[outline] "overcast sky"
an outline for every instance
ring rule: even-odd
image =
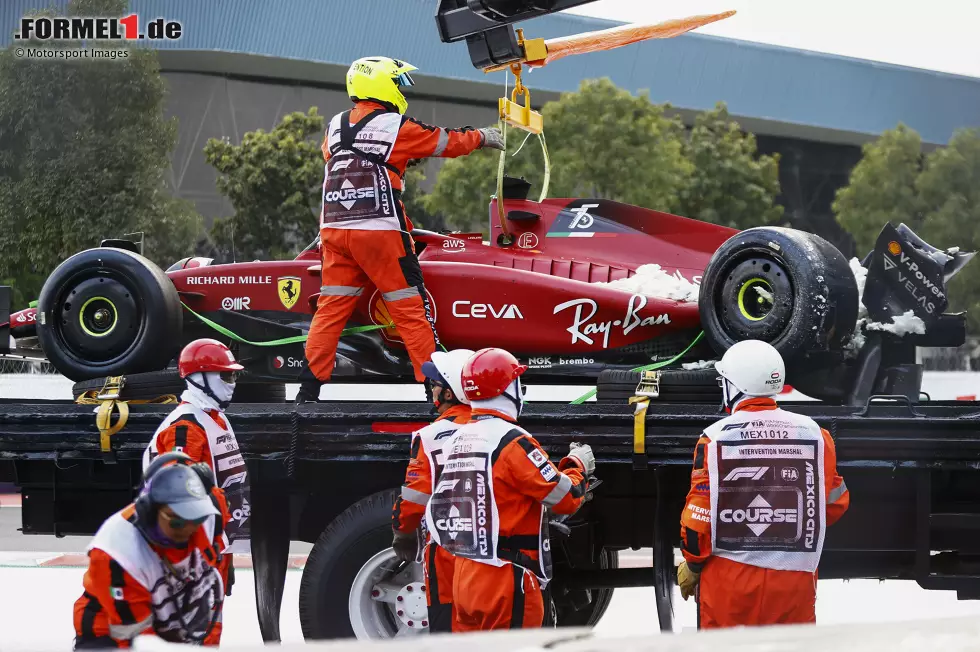
[[[697,30],[702,33],[855,57],[976,77],[980,77],[980,0],[598,0],[569,12],[627,22],[656,22],[672,18],[734,10],[738,12],[735,16]]]

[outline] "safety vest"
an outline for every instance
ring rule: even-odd
[[[131,577],[151,594],[152,617],[143,622],[121,626],[110,626],[110,636],[121,639],[132,639],[151,626],[157,633],[176,632],[182,640],[189,640],[204,632],[188,632],[184,625],[194,622],[198,609],[208,609],[212,615],[219,609],[224,596],[224,588],[220,574],[208,560],[202,550],[195,548],[179,563],[167,563],[154,551],[135,525],[135,513],[128,518],[123,513],[133,509],[128,507],[111,516],[99,529],[86,550],[100,549],[118,563]],[[214,537],[213,521],[209,520],[203,526],[209,542]],[[113,594],[117,589],[121,595],[122,587],[113,586]]]
[[[431,471],[430,476],[430,496],[437,486],[444,462],[443,446],[456,432],[463,424],[456,423],[451,419],[444,419],[432,423],[416,431],[413,435],[420,439],[421,446],[427,457]],[[422,520],[423,540],[427,540],[428,531],[425,519]]]
[[[250,537],[250,485],[246,465],[238,445],[237,439],[229,422],[227,428],[223,428],[206,412],[190,403],[181,403],[163,422],[154,434],[143,456],[143,471],[157,455],[157,436],[174,423],[182,419],[193,421],[203,428],[207,436],[211,458],[211,465],[216,475],[216,485],[224,491],[232,518],[222,536],[225,546],[221,553],[248,552],[249,548],[247,541]]]
[[[713,554],[742,563],[768,569],[815,572],[822,550],[826,527],[826,502],[824,478],[824,440],[819,426],[808,417],[776,409],[766,411],[738,412],[712,425],[704,433],[712,442],[706,447],[710,486],[710,513]]]
[[[545,506],[540,506],[541,516],[537,537],[538,561],[510,547],[502,546],[499,531],[499,518],[493,479],[493,455],[504,436],[516,430],[526,437],[531,435],[512,423],[496,417],[480,415],[469,423],[460,427],[442,446],[444,460],[438,482],[426,507],[426,525],[433,540],[454,555],[498,567],[510,563],[520,566],[535,574],[544,587],[551,577],[551,557]]]
[[[370,230],[404,230],[398,205],[399,193],[393,190],[386,168],[400,174],[396,168],[387,162],[395,146],[402,123],[401,114],[377,109],[366,115],[354,125],[350,124],[350,110],[334,116],[329,125],[327,135],[327,145],[331,158],[325,163],[320,228],[344,228]]]

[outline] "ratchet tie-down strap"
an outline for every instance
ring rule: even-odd
[[[97,404],[96,415],[96,425],[99,431],[100,441],[100,448],[103,453],[111,453],[111,438],[126,426],[129,416],[129,403],[162,404],[171,404],[179,402],[177,397],[171,394],[165,394],[149,400],[120,400],[120,393],[124,383],[124,377],[120,376],[106,378],[102,390],[90,390],[78,396],[75,401],[78,405],[88,405]],[[115,423],[111,422],[114,411],[118,416]]]
[[[634,405],[633,464],[634,470],[647,470],[648,466],[648,461],[645,448],[645,439],[646,435],[645,426],[647,412],[650,402],[650,398],[645,396],[634,396],[629,399],[629,404]]]

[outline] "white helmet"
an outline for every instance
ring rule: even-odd
[[[469,406],[470,402],[466,397],[463,390],[461,377],[464,364],[475,352],[468,349],[456,349],[448,352],[437,351],[432,354],[429,362],[424,363],[422,367],[423,374],[435,381],[447,383],[458,401]]]
[[[721,377],[725,405],[730,408],[744,397],[766,397],[778,395],[783,389],[785,377],[785,365],[779,352],[769,343],[757,340],[745,340],[736,343],[727,350],[720,361],[716,363],[715,368]]]

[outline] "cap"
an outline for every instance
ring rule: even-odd
[[[170,507],[179,516],[187,520],[199,520],[211,515],[220,515],[220,511],[215,507],[200,478],[192,468],[184,465],[172,465],[162,469],[150,479],[150,498],[153,503]]]

